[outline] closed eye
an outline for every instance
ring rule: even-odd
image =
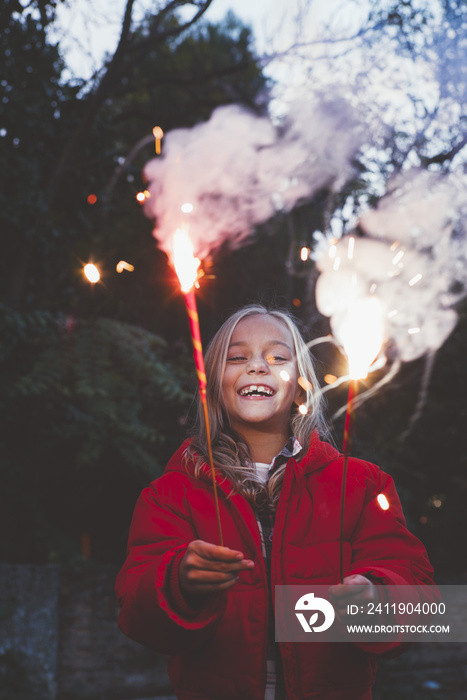
[[[246,357],[242,356],[234,356],[232,357],[228,357],[226,361],[229,362],[236,362],[245,361],[246,359]]]
[[[282,356],[276,355],[272,355],[274,356],[268,356],[266,361],[270,364],[277,364],[283,362],[289,362],[288,358],[286,358]]]

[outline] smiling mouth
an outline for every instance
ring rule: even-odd
[[[251,385],[243,388],[238,392],[240,396],[245,397],[253,397],[257,396],[266,397],[270,397],[274,395],[275,391],[269,387],[262,385]]]

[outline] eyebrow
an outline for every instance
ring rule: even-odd
[[[272,340],[268,343],[268,347],[273,347],[277,345],[279,345],[283,346],[293,353],[293,351],[289,344],[283,341],[279,340]],[[229,349],[232,347],[246,345],[248,341],[234,341],[229,344]]]

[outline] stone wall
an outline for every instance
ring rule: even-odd
[[[0,698],[19,700],[29,698],[46,698],[55,699],[57,695],[58,627],[59,572],[58,567],[50,566],[40,567],[30,566],[0,565],[0,686]]]
[[[126,638],[117,627],[118,608],[113,591],[117,571],[114,567],[86,565],[71,567],[2,564],[0,570],[0,700],[122,700],[169,697],[172,693],[165,667],[165,659]]]

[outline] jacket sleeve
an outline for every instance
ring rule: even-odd
[[[168,654],[177,654],[194,649],[212,636],[226,606],[225,592],[203,596],[198,608],[191,608],[185,600],[180,589],[178,573],[179,565],[189,543],[197,538],[183,506],[183,498],[170,499],[170,494],[157,492],[157,481],[142,492],[136,504],[129,535],[127,558],[116,580],[116,593],[120,608],[118,623],[121,630],[132,639],[161,653]]]
[[[368,481],[365,501],[359,518],[351,538],[352,550],[351,574],[368,574],[385,584],[404,586],[420,585],[433,586],[433,571],[424,546],[407,528],[399,498],[392,477],[375,467],[377,470],[375,478]],[[389,507],[384,511],[377,499],[380,494],[385,496]]]
[[[394,603],[409,602],[413,603],[438,601],[440,597],[433,580],[433,571],[424,546],[407,528],[400,501],[393,481],[390,476],[373,465],[370,466],[376,470],[375,477],[367,483],[368,489],[362,511],[352,536],[352,557],[351,570],[347,575],[360,574],[383,586],[382,596],[384,602]],[[410,644],[399,642],[357,643],[359,647],[368,651],[391,656],[399,654]],[[414,620],[397,614],[393,622],[402,625],[410,624]],[[377,499],[381,493],[386,497],[389,507],[384,511]]]

